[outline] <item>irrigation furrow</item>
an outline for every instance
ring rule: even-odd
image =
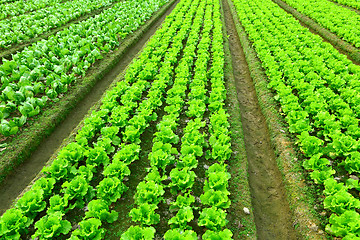
[[[281,175],[276,162],[276,157],[273,149],[271,146],[268,130],[265,119],[261,111],[245,57],[233,20],[227,0],[223,1],[225,19],[225,23],[229,40],[231,54],[233,65],[233,69],[240,106],[241,116],[241,121],[243,125],[245,145],[247,155],[249,170],[249,182],[252,195],[252,201],[257,231],[257,235],[259,239],[296,239],[295,232],[292,223],[292,218]]]

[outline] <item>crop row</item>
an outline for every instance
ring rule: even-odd
[[[178,66],[170,72],[168,70],[166,78],[174,79],[174,83],[167,93],[167,97],[165,101],[168,105],[164,107],[165,114],[162,119],[157,125],[157,131],[154,135],[152,150],[148,157],[150,164],[150,170],[145,179],[138,184],[136,193],[134,197],[137,206],[132,209],[129,214],[133,221],[140,223],[141,227],[136,226],[132,226],[122,235],[122,239],[134,239],[134,232],[142,231],[144,238],[153,239],[156,231],[152,225],[159,224],[161,216],[155,212],[158,208],[159,203],[164,201],[165,190],[167,186],[162,182],[168,178],[166,169],[175,162],[175,156],[179,151],[173,146],[179,142],[179,138],[174,132],[179,124],[178,119],[184,104],[185,93],[187,86],[189,71],[193,63],[192,59],[198,37],[199,30],[202,24],[203,19],[205,0],[200,5],[198,0],[192,2],[190,8],[181,24],[181,28],[174,39],[174,43],[164,58],[164,67],[166,67],[166,62],[179,62]],[[185,181],[186,177],[182,182],[184,187],[188,186]],[[174,177],[174,189],[177,183],[175,175]],[[182,51],[183,53],[182,58],[178,59]],[[151,231],[151,236],[145,234]],[[181,44],[186,40],[186,45]],[[160,70],[160,79],[162,73]],[[177,74],[173,77],[174,72]]]
[[[4,19],[10,16],[15,16],[23,14],[27,12],[36,10],[40,9],[53,5],[57,3],[63,2],[63,0],[32,0],[24,1],[2,0],[0,3],[0,20]]]
[[[123,80],[106,93],[99,110],[94,112],[83,121],[83,126],[76,135],[75,141],[63,148],[53,162],[42,170],[45,176],[36,181],[32,188],[19,199],[13,208],[9,209],[0,219],[0,235],[8,239],[30,238],[49,239],[64,237],[74,240],[79,239],[103,239],[106,232],[103,225],[117,220],[118,214],[111,209],[127,189],[126,180],[131,173],[128,166],[139,159],[142,133],[159,118],[156,112],[165,112],[156,127],[158,131],[154,134],[152,150],[148,157],[150,164],[149,174],[139,184],[134,198],[136,207],[131,210],[130,215],[134,222],[139,222],[140,226],[132,226],[122,235],[120,239],[154,239],[156,225],[162,218],[157,211],[159,203],[164,201],[165,192],[172,194],[171,201],[165,206],[174,213],[168,224],[170,228],[163,237],[167,239],[197,239],[197,234],[191,230],[196,210],[199,217],[196,225],[207,228],[202,239],[231,239],[233,233],[226,229],[226,209],[230,206],[229,193],[227,189],[230,175],[227,171],[226,162],[231,154],[228,117],[223,107],[226,95],[224,84],[224,60],[222,26],[220,18],[220,2],[215,0],[182,0],[175,8],[149,42],[139,57],[128,68]],[[199,160],[206,157],[212,164],[207,170],[202,195],[195,199],[193,187]],[[180,118],[186,118],[184,130],[178,131]],[[184,133],[181,138],[176,132]],[[209,128],[209,137],[205,132]],[[209,113],[208,126],[206,119]],[[74,214],[81,217],[74,218]]]
[[[160,66],[160,62],[167,49],[166,45],[161,45],[164,41],[169,43],[182,22],[182,15],[186,13],[190,0],[186,4],[180,3],[168,17],[159,31],[152,38],[138,59],[129,67],[124,80],[106,94],[99,111],[93,113],[85,120],[82,129],[76,134],[76,142],[71,143],[61,150],[58,156],[50,166],[42,169],[46,176],[36,181],[32,188],[21,197],[14,207],[6,212],[2,217],[0,221],[1,230],[0,234],[8,239],[18,239],[22,236],[28,234],[28,227],[32,224],[36,230],[33,236],[42,239],[50,239],[62,235],[70,235],[71,223],[65,218],[74,209],[83,209],[86,204],[85,218],[77,224],[81,227],[72,231],[70,239],[98,239],[103,237],[105,232],[101,227],[103,221],[112,222],[116,220],[118,214],[109,210],[110,203],[116,202],[127,188],[123,183],[124,177],[130,174],[128,166],[139,158],[140,145],[140,135],[147,127],[150,121],[156,120],[156,114],[151,112],[162,105],[162,93],[170,79],[164,78],[152,81]],[[145,91],[150,88],[146,99],[139,104]],[[147,63],[148,58],[155,61]],[[174,31],[168,31],[172,26]],[[175,64],[174,58],[171,64]],[[34,220],[40,219],[34,224]]]
[[[356,0],[333,0],[336,2],[343,5],[355,8],[356,9],[360,10],[360,2]]]
[[[137,0],[135,1],[124,1],[117,3],[100,14],[85,21],[74,24],[52,36],[33,45],[14,55],[11,61],[5,60],[0,67],[1,89],[0,122],[0,133],[5,136],[16,134],[21,126],[25,124],[28,118],[38,115],[43,107],[48,105],[50,101],[58,101],[61,96],[68,91],[69,85],[76,84],[76,80],[84,76],[91,66],[106,53],[120,45],[121,40],[144,23],[157,10],[168,0],[151,0],[143,1]]]
[[[329,30],[351,44],[360,49],[360,15],[356,12],[346,8],[337,5],[327,0],[283,0],[288,4],[296,9],[300,12],[308,16],[314,20],[318,23],[323,27]]]
[[[304,168],[310,172],[310,176],[316,183],[325,188],[323,202],[324,206],[331,214],[326,230],[333,235],[350,239],[359,239],[358,228],[360,217],[357,211],[360,207],[359,194],[360,187],[358,178],[352,174],[360,174],[360,156],[359,151],[360,85],[358,80],[360,76],[360,69],[330,45],[304,27],[272,1],[257,1],[234,0],[239,19],[253,44],[269,79],[269,87],[276,92],[275,98],[280,102],[282,112],[289,126],[289,131],[295,134],[298,139],[297,143],[305,158],[303,162]]]
[[[165,114],[157,126],[152,151],[149,155],[150,169],[148,174],[143,181],[139,183],[134,199],[137,206],[131,210],[130,215],[134,221],[138,221],[141,226],[132,226],[123,234],[122,239],[153,239],[156,231],[154,227],[158,224],[162,217],[157,213],[158,205],[165,202],[172,216],[167,223],[172,228],[164,233],[164,239],[198,239],[197,235],[192,229],[193,221],[198,214],[197,225],[209,229],[202,235],[202,239],[231,239],[232,232],[224,228],[227,222],[225,209],[230,206],[227,188],[230,175],[227,171],[225,163],[231,155],[231,148],[228,127],[227,116],[222,107],[224,103],[226,90],[224,86],[223,71],[224,58],[223,47],[222,24],[220,18],[220,6],[218,1],[201,1],[199,6],[193,5],[197,12],[181,58],[175,71],[174,84],[168,92],[165,109]],[[199,166],[198,160],[208,153],[208,158],[219,162],[209,167],[207,171],[207,179],[204,183],[204,193],[199,198],[202,205],[201,209],[195,205],[194,184],[197,177],[195,171]],[[212,149],[205,153],[204,149],[208,148],[207,135],[203,132],[206,125],[204,117],[207,110],[212,111],[210,128],[212,132],[210,143]],[[182,137],[176,134],[179,124],[179,119],[186,116],[188,120],[182,132]],[[212,90],[208,98],[209,79],[211,79]],[[167,192],[171,194],[170,204],[164,196]],[[185,101],[188,86],[190,90]],[[188,25],[189,21],[184,21],[184,26]],[[201,34],[198,33],[203,23]],[[179,139],[181,144],[177,150]],[[196,52],[196,61],[194,58]]]
[[[83,15],[99,8],[111,5],[115,1],[103,0],[92,1],[88,0],[73,0],[75,1],[60,2],[56,3],[52,6],[22,15],[13,17],[10,19],[5,19],[0,22],[0,49],[8,48],[10,46],[14,44],[21,43],[22,41],[31,39],[54,28],[59,27]]]

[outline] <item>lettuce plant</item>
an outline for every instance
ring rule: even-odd
[[[170,210],[171,211],[177,209],[177,210],[181,209],[185,207],[191,206],[195,201],[195,197],[188,192],[183,195],[178,195],[176,201],[171,203]]]
[[[177,190],[184,192],[188,189],[191,189],[194,183],[195,179],[195,172],[191,171],[187,168],[185,168],[180,170],[177,168],[175,168],[171,170],[170,174],[171,182],[169,185],[171,187],[172,191],[179,191]]]
[[[61,234],[65,235],[66,234],[71,230],[71,226],[70,222],[66,220],[62,220],[62,216],[65,215],[61,212],[54,212],[49,215],[43,216],[40,220],[35,223],[35,229],[37,229],[34,235],[32,235],[32,238],[45,239],[53,239],[61,235]]]
[[[212,208],[207,208],[202,211],[198,220],[198,224],[199,226],[203,226],[210,230],[218,231],[226,225],[228,221],[226,219],[226,213],[224,210],[216,208],[217,207],[210,207]]]
[[[138,208],[134,208],[130,211],[129,216],[133,219],[131,220],[135,222],[138,221],[143,225],[147,225],[150,226],[159,223],[160,219],[160,215],[155,213],[155,210],[158,208],[157,205],[153,204],[143,203],[144,204],[140,204]]]
[[[331,215],[329,221],[329,223],[326,227],[326,231],[334,235],[342,237],[348,236],[347,238],[350,239],[357,239],[355,238],[351,238],[350,236],[359,236],[360,232],[360,214],[355,211],[348,210],[343,213],[338,215]]]
[[[155,142],[152,148],[152,152],[149,155],[150,164],[152,167],[156,167],[161,169],[164,171],[167,166],[174,163],[175,159],[176,158],[172,155],[177,153],[176,149],[171,147],[173,146],[169,143]]]
[[[163,196],[165,192],[163,188],[162,184],[159,184],[153,181],[144,181],[139,183],[137,187],[137,191],[134,197],[136,202],[136,203],[141,204],[143,203],[156,204],[156,205],[163,200]]]
[[[60,180],[64,178],[67,178],[71,168],[69,161],[63,158],[56,158],[50,166],[46,167],[43,168],[42,172],[46,173],[49,176],[57,180]]]
[[[139,159],[140,146],[137,144],[123,144],[122,146],[121,144],[121,148],[119,151],[115,153],[113,157],[113,161],[114,161],[118,160],[123,162],[128,165],[133,162]]]
[[[231,240],[233,235],[231,231],[227,229],[226,229],[222,231],[215,231],[207,230],[204,235],[203,233],[202,239],[205,240]]]
[[[35,217],[38,212],[42,212],[46,207],[46,203],[44,200],[44,191],[41,189],[36,188],[25,193],[18,201],[16,205],[27,217],[31,218]]]
[[[63,196],[56,194],[57,195],[52,196],[49,201],[49,206],[47,209],[47,214],[51,214],[55,212],[61,212],[66,213],[66,209],[68,206],[68,202],[69,196],[70,195],[66,194]]]
[[[2,236],[2,239],[7,240],[16,240],[20,239],[21,235],[20,234],[24,232],[26,232],[22,229],[27,229],[32,222],[33,220],[27,217],[23,214],[21,210],[14,208],[12,208],[8,210],[1,216],[0,221],[0,236]]]
[[[69,240],[81,240],[79,239],[86,240],[99,240],[103,239],[105,232],[105,230],[100,226],[102,225],[100,220],[95,218],[90,218],[85,220],[84,220],[79,223],[80,228],[74,230]]]
[[[118,216],[118,213],[115,211],[109,211],[109,207],[107,203],[103,200],[99,199],[95,200],[93,200],[89,202],[88,206],[88,210],[85,214],[86,219],[87,218],[91,218],[93,217],[101,220],[102,221],[106,221],[109,223],[111,223],[117,220]]]
[[[129,188],[123,184],[117,177],[107,177],[102,180],[99,184],[97,188],[97,197],[104,200],[108,202],[115,202],[120,198],[122,193],[126,191]]]
[[[124,233],[123,233],[120,239],[121,240],[150,240],[154,239],[155,231],[156,230],[152,227],[146,227],[132,226]]]
[[[69,195],[69,200],[73,200],[76,202],[70,207],[72,208],[74,207],[81,208],[83,207],[86,200],[89,200],[93,198],[94,194],[94,190],[85,179],[81,176],[76,176],[75,178],[70,181],[71,182],[67,181],[62,185],[62,189],[61,191],[66,194]]]
[[[230,193],[226,191],[215,191],[214,189],[210,189],[200,196],[200,201],[201,199],[202,204],[224,209],[230,207],[231,201],[230,201],[228,196]]]
[[[114,161],[105,168],[103,172],[103,175],[107,177],[116,177],[120,180],[122,180],[125,176],[129,176],[131,173],[126,163],[125,163],[121,161],[117,160],[115,161]]]
[[[173,229],[171,230],[169,230],[165,233],[164,238],[166,240],[197,240],[198,238],[195,232],[191,230]]]
[[[44,177],[37,180],[32,187],[32,189],[42,189],[44,192],[44,197],[49,196],[51,194],[52,190],[54,187],[56,180],[53,178],[48,178]]]
[[[188,229],[190,228],[191,230],[191,227],[187,225],[190,222],[194,219],[193,211],[191,207],[189,206],[187,206],[180,209],[179,210],[175,216],[171,218],[168,222],[168,224],[172,226],[172,228]]]

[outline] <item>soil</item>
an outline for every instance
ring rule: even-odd
[[[296,239],[295,232],[292,223],[292,218],[283,183],[281,174],[277,166],[275,153],[271,145],[269,133],[266,122],[259,105],[253,83],[245,57],[227,1],[223,1],[226,28],[229,39],[230,48],[233,65],[233,72],[235,79],[238,99],[240,104],[241,120],[243,126],[246,154],[247,152],[249,181],[251,193],[258,239]]]
[[[178,1],[175,1],[160,18],[156,20],[139,41],[129,48],[127,52],[113,69],[100,80],[96,84],[83,100],[81,100],[75,108],[70,112],[68,116],[55,130],[50,136],[46,138],[32,154],[30,158],[20,165],[9,175],[3,181],[0,186],[0,211],[0,215],[8,209],[16,198],[30,183],[54,153],[58,149],[65,138],[67,138],[72,131],[80,122],[88,112],[91,107],[101,98],[103,94],[119,73],[123,72],[132,60],[144,46],[148,40],[162,23],[166,16],[171,13]]]

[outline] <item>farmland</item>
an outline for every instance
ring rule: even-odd
[[[37,0],[0,0],[0,77],[1,81],[0,108],[0,239],[226,239],[360,239],[359,191],[360,155],[359,151],[360,85],[359,41],[357,32],[359,17],[356,1],[247,0]]]

